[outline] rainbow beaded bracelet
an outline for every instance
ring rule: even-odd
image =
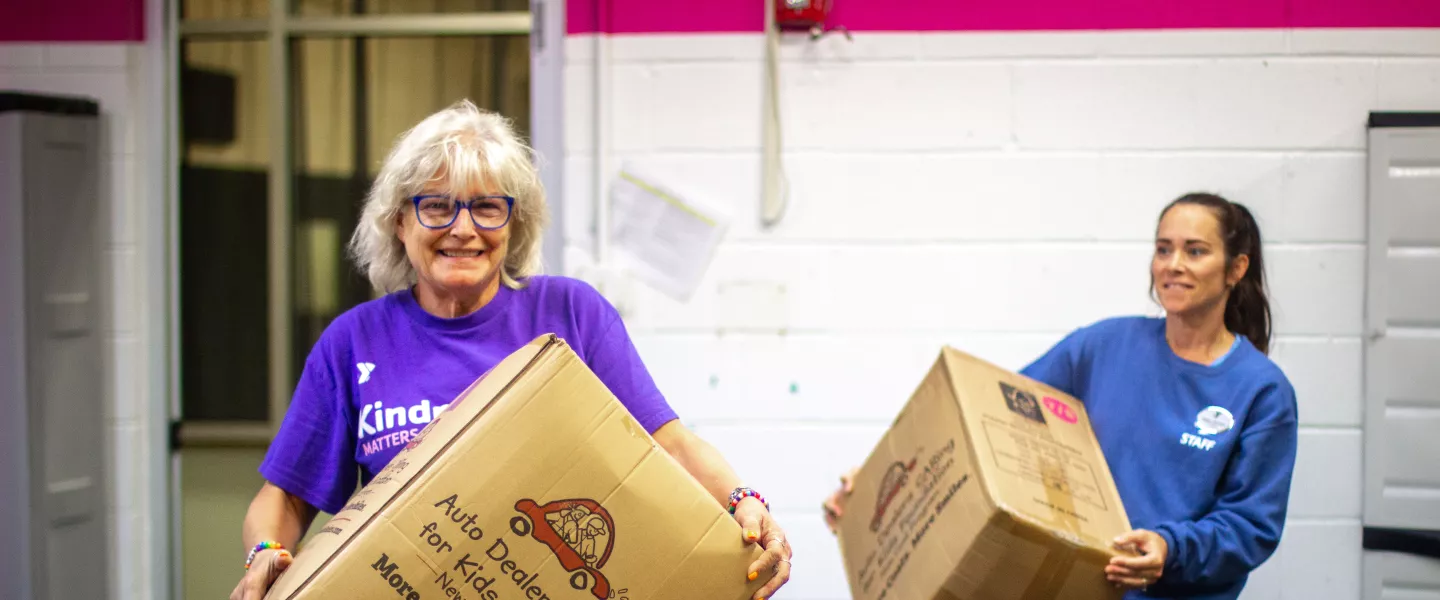
[[[284,546],[278,542],[266,540],[259,543],[250,550],[245,563],[245,569],[249,571],[256,555],[261,551],[268,549],[275,549],[284,550]]]
[[[742,486],[737,488],[731,492],[729,499],[728,512],[733,515],[739,503],[746,497],[752,497],[760,501],[765,507],[767,511],[771,508],[764,497],[752,488]]]

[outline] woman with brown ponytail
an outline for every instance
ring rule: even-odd
[[[1295,391],[1281,370],[1269,359],[1271,320],[1264,279],[1261,234],[1247,208],[1212,194],[1188,194],[1173,201],[1160,215],[1151,266],[1151,293],[1165,310],[1165,318],[1125,317],[1107,319],[1078,329],[1021,372],[1083,400],[1135,530],[1115,540],[1116,545],[1135,547],[1140,556],[1116,558],[1106,569],[1107,577],[1118,586],[1132,588],[1127,598],[1186,598],[1233,600],[1239,596],[1250,573],[1273,554],[1283,531],[1296,452],[1298,423]],[[839,516],[849,486],[849,480],[825,503],[830,520]]]

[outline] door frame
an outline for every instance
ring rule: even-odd
[[[463,36],[524,33],[530,35],[530,144],[542,158],[541,178],[546,189],[553,226],[543,242],[542,254],[547,272],[564,273],[564,96],[565,0],[530,0],[530,11],[420,15],[370,15],[358,17],[303,17],[290,15],[291,0],[269,0],[268,18],[180,21],[181,0],[146,2],[146,28],[151,32],[146,45],[147,85],[162,101],[149,103],[147,117],[162,133],[150,136],[145,155],[163,158],[145,163],[164,200],[153,204],[152,222],[163,223],[164,236],[151,239],[149,297],[160,300],[162,316],[150,320],[151,339],[164,341],[150,346],[151,430],[168,432],[149,441],[150,502],[152,580],[156,597],[181,600],[184,580],[180,448],[186,444],[264,447],[281,423],[291,395],[292,355],[290,338],[292,195],[293,167],[289,141],[294,118],[290,106],[294,92],[288,84],[293,36]],[[269,423],[242,422],[199,425],[183,421],[180,382],[181,331],[179,287],[180,53],[182,39],[236,37],[263,39],[268,46],[268,69],[277,82],[269,87],[268,110],[272,118],[269,126],[268,231],[271,241],[268,261]]]

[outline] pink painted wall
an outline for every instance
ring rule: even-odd
[[[144,41],[144,0],[0,0],[0,42],[33,42],[40,43]]]
[[[1440,27],[1440,2],[1430,0],[918,0],[836,0],[829,23],[858,31],[1005,31],[1050,30],[1359,27]],[[675,3],[650,0],[567,0],[567,31],[572,34],[600,32],[623,33],[758,32],[763,28],[763,0],[722,0]]]

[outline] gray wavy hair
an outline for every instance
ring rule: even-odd
[[[523,279],[541,270],[541,237],[550,217],[537,165],[538,157],[516,134],[508,118],[479,108],[467,99],[432,114],[398,137],[366,197],[359,223],[349,243],[349,254],[374,287],[386,293],[407,288],[416,281],[416,273],[395,230],[411,197],[418,194],[442,172],[447,189],[462,190],[483,186],[489,191],[516,198],[511,220],[507,255],[501,270],[502,283],[513,290],[523,286]]]

